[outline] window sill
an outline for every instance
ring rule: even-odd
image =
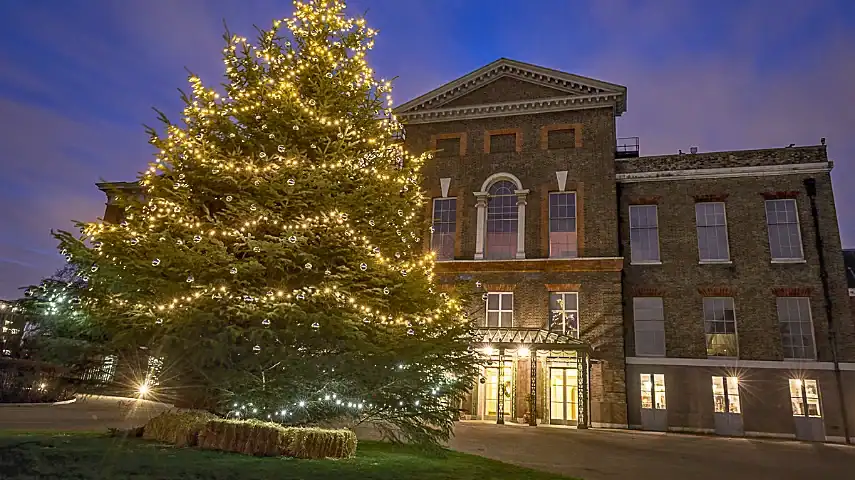
[[[631,262],[630,265],[662,265],[662,261],[642,261],[640,262]]]
[[[805,264],[807,260],[803,259],[772,259],[771,262],[773,264]]]
[[[698,263],[701,265],[731,265],[733,262],[730,260],[700,260]]]

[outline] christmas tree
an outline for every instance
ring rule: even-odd
[[[262,32],[254,45],[227,32],[223,54],[227,79],[222,95],[191,74],[182,124],[173,124],[161,113],[165,134],[149,128],[157,152],[150,168],[139,177],[143,194],[120,199],[126,214],[121,224],[80,224],[81,236],[57,232],[64,255],[88,275],[89,299],[84,304],[88,314],[108,330],[116,350],[143,349],[164,362],[158,389],[196,400],[196,405],[234,416],[269,419],[288,424],[316,424],[331,420],[370,421],[411,441],[430,442],[449,437],[461,396],[470,388],[474,355],[468,348],[471,331],[458,300],[435,285],[432,254],[421,249],[426,226],[420,217],[424,203],[418,171],[426,157],[409,155],[401,145],[402,128],[391,113],[390,81],[376,80],[365,59],[375,35],[362,18],[347,18],[341,1],[295,2],[295,15]]]

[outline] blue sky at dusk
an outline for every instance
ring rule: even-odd
[[[628,0],[351,0],[350,12],[367,14],[368,23],[381,31],[370,61],[381,77],[396,77],[394,97],[398,104],[503,56],[628,86],[628,111],[618,121],[618,136],[640,136],[642,155],[672,153],[696,144],[703,151],[818,144],[821,136],[828,139],[843,246],[855,247],[855,89],[855,0],[760,0],[756,1]],[[289,0],[9,0],[0,2],[0,117],[0,298],[17,298],[19,287],[37,282],[63,264],[49,230],[72,228],[71,219],[93,220],[103,214],[105,198],[94,182],[133,180],[152,157],[142,123],[156,125],[153,105],[177,121],[181,107],[176,88],[187,88],[185,66],[209,84],[220,82],[223,18],[234,33],[254,37],[253,23],[266,28],[273,19],[291,15],[292,6]]]

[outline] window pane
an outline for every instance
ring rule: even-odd
[[[803,259],[803,255],[795,199],[766,200],[766,211],[771,259]]]
[[[717,202],[715,203],[700,203],[696,204],[696,220],[698,237],[699,255],[700,260],[713,261],[724,261],[729,260],[727,230],[725,216],[724,203]]]
[[[517,249],[518,208],[517,203],[517,197],[514,193],[516,187],[511,181],[498,181],[489,188],[490,195],[487,206],[486,259],[506,259],[515,258]]]
[[[813,332],[809,297],[777,297],[777,308],[783,351],[786,359],[815,359]]]
[[[578,294],[573,292],[550,293],[550,308],[548,324],[548,328],[553,331],[569,335],[578,338],[579,333],[578,312]]]
[[[499,325],[499,314],[498,312],[488,311],[487,314],[487,326],[490,327],[498,327]]]
[[[712,388],[714,403],[714,411],[719,413],[726,411],[724,387],[723,377],[713,376],[712,379]]]
[[[662,299],[658,297],[638,297],[633,299],[634,328],[636,353],[637,356],[665,356],[664,316]]]
[[[501,309],[507,311],[513,310],[513,293],[505,293],[501,295]]]
[[[438,260],[450,260],[454,258],[454,247],[456,232],[456,198],[449,198],[447,199],[434,199],[433,210],[431,248],[436,254]]]
[[[735,311],[732,297],[705,297],[703,301],[704,325],[706,336],[708,356],[719,356],[738,357],[738,343],[736,331]]]
[[[654,393],[655,409],[666,409],[665,386],[664,374],[654,374]]]
[[[653,387],[650,374],[640,374],[641,396],[641,408],[648,409],[653,409]]]
[[[499,294],[495,293],[488,293],[488,307],[487,305],[488,310],[498,310],[499,308]]]
[[[631,258],[632,262],[652,262],[659,261],[659,251],[658,230],[657,205],[632,205],[630,208],[630,242]]]
[[[576,215],[576,203],[575,192],[551,193],[549,197],[549,223],[550,257],[557,258],[575,258],[577,254]]]

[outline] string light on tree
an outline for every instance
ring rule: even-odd
[[[137,348],[140,343],[174,361],[175,381],[201,386],[205,407],[246,417],[271,418],[284,423],[308,423],[341,416],[344,410],[355,422],[368,416],[398,425],[405,434],[418,441],[448,437],[456,413],[455,404],[468,388],[475,357],[467,348],[471,330],[458,297],[435,293],[434,254],[421,251],[423,195],[419,172],[429,156],[408,154],[400,140],[403,128],[392,113],[391,83],[375,76],[366,59],[377,33],[361,18],[348,17],[340,0],[296,1],[294,16],[275,22],[253,42],[227,31],[223,58],[226,82],[220,91],[192,74],[180,124],[162,115],[163,129],[149,131],[156,154],[140,178],[141,196],[122,196],[115,202],[126,211],[122,224],[81,224],[81,237],[62,232],[57,235],[69,261],[98,268],[90,272],[93,296],[82,306],[116,335],[117,348]],[[432,394],[449,372],[455,380],[442,382],[442,395]]]

